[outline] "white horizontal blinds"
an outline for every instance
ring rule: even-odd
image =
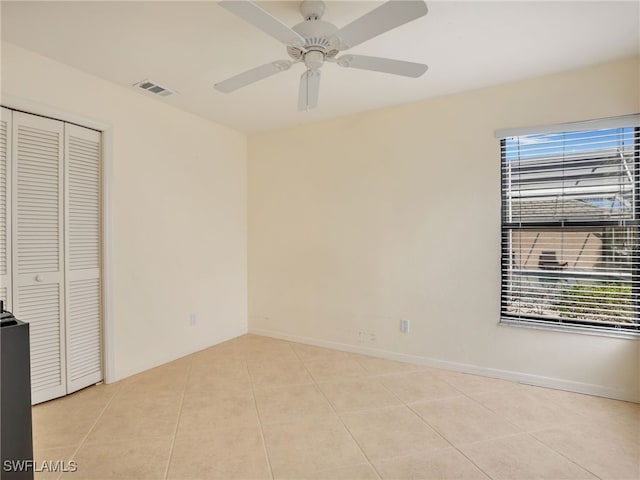
[[[102,380],[101,341],[100,230],[100,162],[101,156],[100,133],[89,129],[67,124],[65,130],[66,161],[65,166],[66,194],[65,208],[66,216],[66,251],[67,255],[66,274],[67,329],[67,381],[69,393]]]
[[[504,150],[506,175],[504,187],[508,190],[509,214],[508,221],[528,223],[554,221],[605,220],[633,219],[634,171],[634,128],[619,128],[613,129],[583,132],[574,132],[506,138],[504,144]]]
[[[638,273],[638,234],[639,128],[601,125],[599,129],[533,134],[502,138],[502,299],[501,308],[503,317],[571,323],[587,326],[639,329],[637,302],[640,289]]]
[[[620,237],[619,246],[623,249],[632,249],[637,240],[636,228],[618,231],[592,229],[567,230],[564,239],[558,230],[538,231],[505,231],[504,236],[508,243],[510,233],[512,240],[512,261],[503,258],[503,286],[502,311],[510,316],[560,319],[573,319],[577,321],[631,327],[636,327],[638,320],[633,300],[637,282],[632,261],[628,257],[637,253],[612,253],[608,259],[599,252],[612,247],[605,243],[613,237]]]
[[[13,226],[14,312],[19,319],[30,322],[31,345],[32,401],[36,403],[63,395],[66,391],[65,350],[63,278],[63,158],[64,127],[62,122],[22,113],[13,112]]]
[[[12,117],[12,113],[9,109],[2,108],[0,114],[0,300],[2,300],[6,309],[11,310],[11,253],[11,190],[10,186],[11,170],[11,148],[12,142],[11,137]]]

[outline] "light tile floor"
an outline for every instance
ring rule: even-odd
[[[39,473],[35,478],[104,479],[274,479],[289,478],[322,479],[549,479],[640,479],[640,405],[547,389],[374,358],[251,335],[246,335],[111,385],[98,385],[33,408],[35,461],[74,460],[79,467],[77,473]]]

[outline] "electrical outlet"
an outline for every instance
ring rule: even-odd
[[[197,323],[197,317],[195,313],[191,313],[190,318],[190,324],[191,326],[195,326]]]
[[[402,333],[409,333],[410,331],[410,321],[407,319],[401,319],[400,325],[400,329]]]

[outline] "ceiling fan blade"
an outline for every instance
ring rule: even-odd
[[[362,69],[375,71],[416,78],[427,72],[428,66],[424,64],[410,62],[385,58],[360,55],[344,55],[336,60],[337,64],[342,67]]]
[[[319,91],[321,74],[319,70],[307,70],[302,75],[300,80],[298,111],[306,111],[316,107],[318,102]]]
[[[218,2],[221,6],[271,36],[283,43],[289,45],[301,47],[305,44],[304,38],[285,24],[249,0],[225,0]]]
[[[392,0],[385,3],[342,28],[335,34],[341,42],[341,50],[345,50],[353,47],[383,33],[427,14],[428,10],[424,0],[413,0],[409,1],[403,0]]]
[[[293,62],[282,60],[284,61],[276,61],[266,64],[260,66],[244,72],[230,78],[214,85],[215,88],[221,92],[228,93],[232,92],[240,88],[268,77],[289,69]]]

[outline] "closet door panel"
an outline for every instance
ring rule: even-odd
[[[61,396],[66,393],[66,365],[64,314],[63,185],[64,123],[57,121],[14,111],[13,116],[13,143],[12,182],[13,204],[12,242],[14,315],[30,324],[31,350],[32,402],[37,403]]]
[[[66,251],[66,274],[67,336],[67,384],[69,393],[102,380],[101,289],[100,215],[101,207],[100,171],[101,159],[101,133],[89,129],[67,124],[65,128],[65,148],[66,154],[65,173]]]
[[[61,309],[61,294],[59,285],[53,282],[39,285],[19,285],[16,290],[16,308],[19,312],[18,318],[27,320],[30,325],[31,378],[32,386],[33,403],[37,403],[61,396],[66,393],[66,384],[64,376],[64,352],[60,345],[60,340],[63,336],[61,317],[59,313]]]
[[[4,305],[6,309],[11,311],[12,307],[11,272],[11,185],[12,131],[12,113],[9,109],[2,108],[0,114],[0,300],[5,301]]]

